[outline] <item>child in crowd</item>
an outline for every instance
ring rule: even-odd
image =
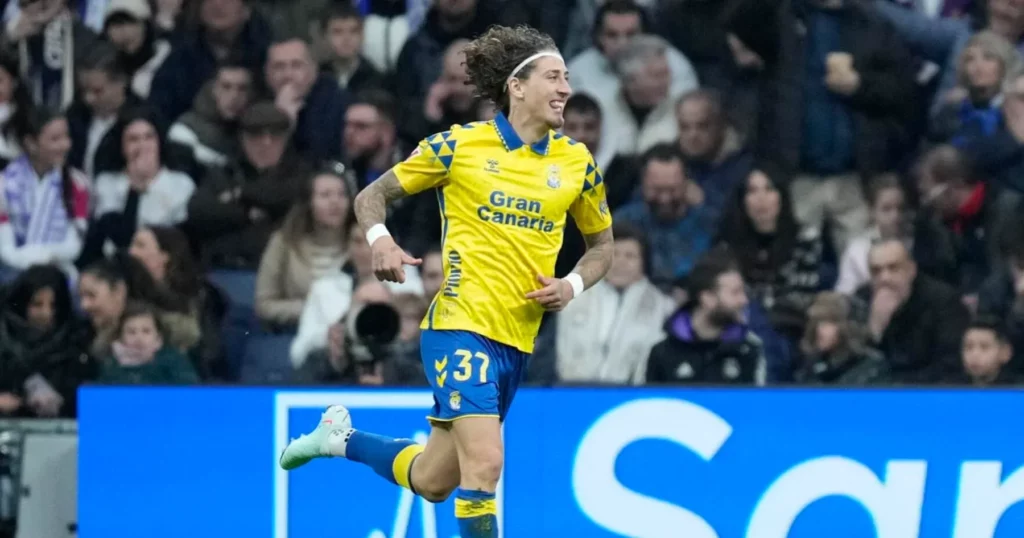
[[[962,345],[962,363],[968,382],[978,386],[1011,384],[1016,381],[1008,366],[1013,354],[1013,347],[1002,324],[995,318],[979,318],[970,324],[964,334]]]
[[[99,382],[111,384],[198,384],[198,376],[192,364],[184,354],[170,346],[165,345],[165,338],[155,308],[143,303],[130,303],[122,316],[118,329],[118,338],[113,344],[113,355],[102,366]]]

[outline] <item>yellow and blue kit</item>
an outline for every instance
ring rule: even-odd
[[[494,120],[458,126],[424,139],[408,158],[393,169],[404,190],[411,194],[434,188],[441,212],[444,284],[431,304],[422,325],[421,353],[427,375],[436,395],[432,419],[444,421],[467,415],[494,415],[503,419],[524,373],[545,309],[524,295],[538,288],[537,275],[551,276],[561,246],[566,215],[571,214],[583,235],[599,233],[612,226],[602,176],[586,146],[553,131],[533,144],[524,144],[505,116],[499,113]]]

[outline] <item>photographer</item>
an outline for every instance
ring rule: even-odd
[[[426,382],[418,355],[418,346],[416,340],[406,341],[401,336],[402,315],[395,305],[395,299],[386,286],[376,281],[369,281],[359,285],[353,294],[352,305],[348,312],[329,329],[328,348],[313,351],[297,372],[298,382],[304,384],[355,384],[367,386],[393,385],[420,385]]]

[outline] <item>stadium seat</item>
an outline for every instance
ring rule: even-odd
[[[229,301],[229,307],[224,318],[222,338],[226,356],[234,378],[239,377],[249,335],[259,332],[259,324],[254,312],[256,273],[251,271],[217,270],[207,274],[208,280],[224,292]]]
[[[295,334],[250,334],[246,342],[244,357],[242,361],[240,379],[243,383],[252,384],[278,384],[289,383],[292,378],[293,369],[289,356],[290,347]]]

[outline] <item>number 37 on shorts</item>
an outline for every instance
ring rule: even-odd
[[[425,372],[434,393],[434,404],[432,412],[427,418],[433,422],[448,422],[461,417],[474,416],[493,416],[504,420],[516,392],[526,373],[529,355],[517,349],[468,331],[451,331],[423,330],[421,336],[421,355]]]

